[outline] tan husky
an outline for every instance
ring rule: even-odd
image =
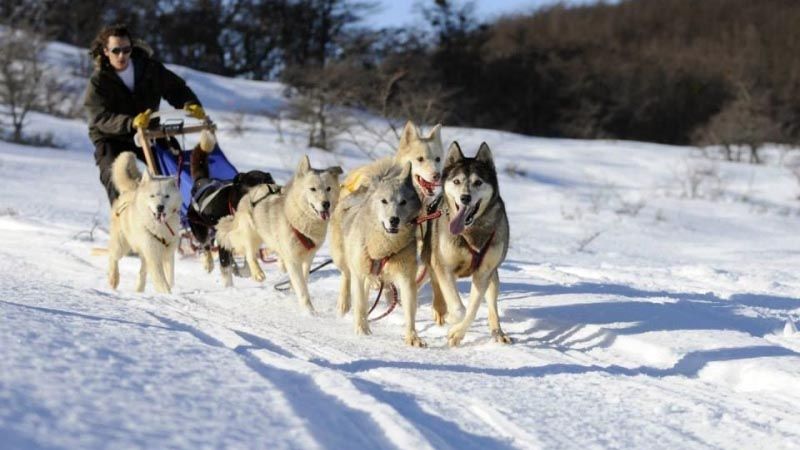
[[[433,297],[434,319],[440,326],[446,320],[454,324],[448,333],[449,346],[458,346],[477,313],[478,308],[485,295],[489,308],[489,327],[496,341],[503,343],[512,342],[500,327],[497,305],[499,290],[498,268],[505,258],[509,243],[509,226],[503,201],[500,197],[496,171],[491,151],[486,143],[482,143],[475,158],[465,158],[458,144],[454,142],[450,148],[446,159],[443,179],[444,189],[443,216],[430,224],[423,250],[423,258],[430,268]],[[457,289],[456,280],[463,277],[472,277],[472,286],[466,314]]]
[[[161,293],[169,293],[174,283],[174,256],[178,246],[180,226],[179,210],[181,203],[181,196],[175,177],[151,177],[147,171],[142,175],[136,165],[136,160],[133,152],[123,152],[112,164],[112,180],[120,195],[114,202],[111,209],[109,237],[109,259],[108,280],[111,287],[117,289],[120,279],[118,261],[132,250],[138,254],[141,264],[136,287],[136,292],[142,292],[145,286],[146,278],[150,277],[156,290]]]
[[[292,179],[286,186],[279,190],[273,185],[264,184],[251,189],[240,201],[235,214],[221,219],[217,226],[217,241],[221,246],[244,254],[253,280],[261,282],[266,278],[257,260],[261,244],[278,254],[282,268],[288,272],[291,285],[301,306],[313,313],[313,308],[308,291],[307,283],[311,261],[325,240],[329,220],[339,197],[339,175],[343,172],[339,166],[320,170],[311,168],[308,156],[303,156]]]
[[[441,139],[441,124],[434,126],[426,136],[422,136],[416,125],[409,120],[402,131],[399,146],[394,156],[386,157],[356,169],[349,174],[343,184],[342,196],[348,195],[386,172],[392,166],[403,168],[406,164],[411,163],[414,186],[424,205],[429,204],[440,192],[439,183],[444,152]]]
[[[367,297],[369,286],[380,282],[393,284],[399,292],[400,301],[404,309],[406,326],[405,341],[408,345],[421,347],[426,345],[418,336],[415,327],[417,300],[417,287],[415,277],[417,268],[416,253],[416,226],[414,222],[421,209],[421,202],[414,188],[410,162],[400,171],[392,165],[385,173],[376,176],[358,190],[343,199],[333,216],[331,250],[334,261],[342,272],[338,308],[342,315],[350,309],[352,299],[355,334],[370,334],[367,312]]]

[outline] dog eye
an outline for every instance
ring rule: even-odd
[[[484,183],[480,180],[476,180],[474,183],[475,186],[480,186]]]
[[[402,206],[406,204],[408,202],[405,200],[403,200],[398,204]]]
[[[387,200],[386,199],[382,199],[381,202],[384,204],[388,204]]]
[[[331,191],[331,187],[330,186],[326,188],[326,191],[329,191],[327,192]]]
[[[169,194],[165,194],[164,198],[169,198]]]
[[[462,182],[458,179],[454,179],[456,180],[453,180],[453,184],[458,185],[462,184],[460,183]]]
[[[436,161],[437,163],[441,161],[441,158],[440,157],[436,157],[435,159],[435,163]]]
[[[309,189],[313,192],[316,192],[317,189],[314,187],[313,187]]]
[[[417,160],[418,162],[422,162],[424,161],[424,157],[418,157]]]

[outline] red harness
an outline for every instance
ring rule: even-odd
[[[370,273],[375,276],[381,275],[380,274],[388,261],[391,255],[383,258],[379,260],[371,260],[371,266]]]
[[[472,257],[471,259],[470,270],[473,272],[478,269],[482,262],[489,248],[492,243],[495,236],[495,231],[493,231],[490,237],[480,250],[474,249],[467,241],[467,245]]]
[[[300,232],[296,228],[292,227],[293,233],[307,251],[312,250],[316,245],[313,240],[308,237]]]

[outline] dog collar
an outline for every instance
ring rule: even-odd
[[[316,247],[315,242],[310,238],[302,233],[298,230],[292,226],[293,233],[304,247],[307,250],[311,250]]]

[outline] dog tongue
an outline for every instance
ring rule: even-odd
[[[450,232],[454,235],[458,235],[462,233],[465,227],[465,221],[469,207],[465,206],[460,208],[456,216],[450,221],[449,226]]]
[[[324,220],[328,220],[330,216],[330,214],[328,211],[324,211],[320,213],[321,218]]]

